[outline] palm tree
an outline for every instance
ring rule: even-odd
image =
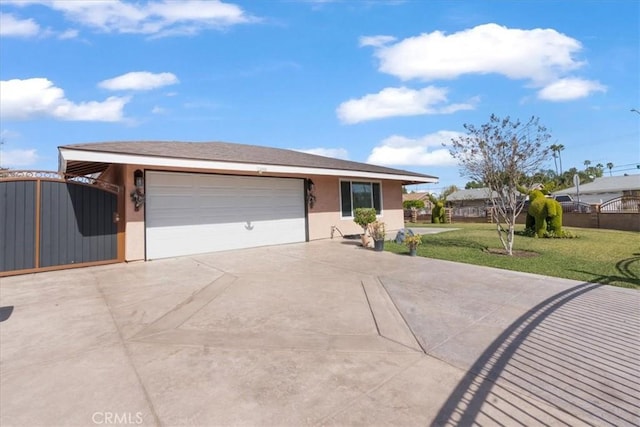
[[[608,162],[607,165],[606,165],[610,172],[610,176],[612,176],[612,169],[614,166],[614,164],[610,162]]]
[[[602,177],[603,173],[604,165],[601,163],[599,163],[595,165],[596,171],[596,176],[598,177]]]
[[[585,169],[588,169],[591,163],[591,161],[590,160],[586,160],[584,161]]]
[[[557,176],[558,174],[558,170],[557,157],[558,157],[557,153],[557,149],[558,145],[554,144],[553,144],[549,147],[552,152],[552,156],[553,156],[554,160],[555,172]]]
[[[560,152],[564,150],[564,145],[560,144],[558,144],[556,148],[556,150],[558,154],[560,168],[560,172],[561,176],[563,172],[562,168],[562,164]]]

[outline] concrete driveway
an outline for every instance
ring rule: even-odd
[[[0,279],[0,307],[14,307],[8,318],[0,323],[0,425],[249,425],[282,426],[317,425],[532,425],[638,425],[640,421],[639,373],[640,347],[640,295],[637,291],[360,249],[353,241],[333,240],[139,263],[70,270]]]

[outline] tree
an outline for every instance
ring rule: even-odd
[[[459,190],[457,186],[455,185],[451,185],[447,187],[441,192],[440,197],[439,197],[441,201],[445,202],[447,197],[451,194],[455,193]]]
[[[549,147],[552,152],[553,160],[554,158],[555,174],[559,176],[557,160],[558,156],[558,145],[554,144],[553,144]]]
[[[564,150],[564,145],[560,144],[553,144],[548,148],[552,151],[554,159],[554,163],[555,163],[557,157],[560,166],[559,171],[560,177],[563,173],[562,162],[560,152]],[[557,165],[556,166],[556,174],[558,174]]]
[[[608,162],[607,165],[606,165],[610,172],[610,176],[612,176],[612,169],[614,166],[614,164],[610,162]]]
[[[603,172],[604,166],[602,163],[597,163],[595,167],[595,176],[597,177],[601,177],[603,176]]]
[[[561,155],[560,153],[565,149],[564,145],[560,144],[558,144],[557,147],[557,152],[559,161],[560,171],[560,175],[562,175],[563,171]]]
[[[421,209],[425,208],[425,204],[423,200],[406,200],[404,201],[403,202],[403,209],[413,209],[411,208]]]
[[[525,185],[528,176],[533,176],[548,158],[550,149],[545,145],[551,136],[545,127],[539,124],[539,118],[533,117],[523,124],[520,120],[512,121],[510,117],[500,118],[492,113],[489,122],[478,127],[471,124],[464,125],[468,135],[454,138],[449,149],[450,154],[459,162],[462,175],[478,182],[484,182],[488,187],[492,206],[495,213],[496,229],[503,247],[508,255],[513,255],[513,248],[516,217],[521,213],[525,200],[517,190]],[[506,230],[502,227],[503,223],[507,226]]]
[[[465,189],[473,189],[482,188],[486,186],[482,183],[479,183],[475,181],[470,181],[465,184]]]

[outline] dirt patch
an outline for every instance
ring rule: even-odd
[[[512,252],[514,257],[525,258],[530,258],[539,256],[538,252],[519,250],[513,250]],[[485,252],[496,255],[508,256],[506,250],[501,248],[502,249],[494,248],[485,248]]]

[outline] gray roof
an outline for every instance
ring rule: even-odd
[[[341,170],[401,175],[437,179],[433,176],[397,169],[357,162],[338,159],[279,148],[223,142],[188,142],[166,141],[121,141],[117,142],[105,142],[64,145],[58,148],[65,149],[156,157],[218,161],[238,163],[251,163]],[[73,174],[74,165],[69,165],[69,172]],[[78,163],[78,173],[82,167]],[[87,170],[85,164],[83,172]]]
[[[411,192],[413,193],[402,194],[403,201],[418,200],[428,201],[430,193],[426,192]]]
[[[597,178],[592,182],[580,185],[579,189],[581,194],[594,193],[613,193],[631,190],[640,190],[640,174],[635,175],[602,177]],[[577,192],[576,187],[566,188],[553,193],[556,194],[576,194]]]
[[[477,188],[475,189],[467,189],[459,190],[447,196],[446,200],[449,201],[480,200],[486,200],[490,199],[490,192],[489,188]]]

